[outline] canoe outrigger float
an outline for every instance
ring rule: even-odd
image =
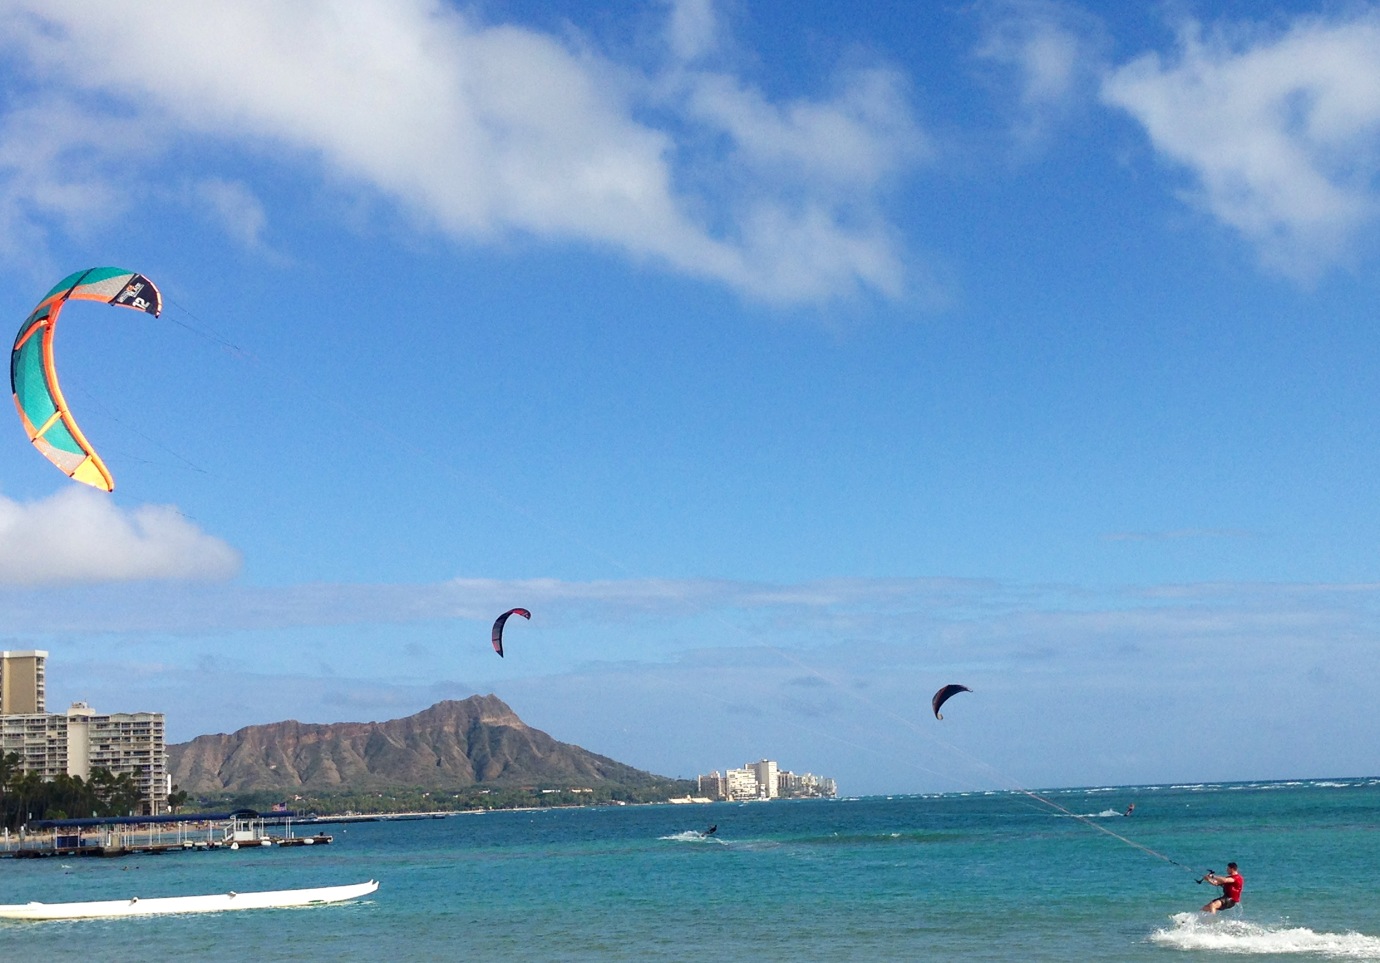
[[[375,892],[379,885],[376,880],[363,883],[328,887],[193,896],[146,898],[135,897],[125,900],[116,900],[44,904],[40,902],[0,905],[0,919],[40,921],[226,911],[230,910],[292,907],[336,903],[358,898]]]

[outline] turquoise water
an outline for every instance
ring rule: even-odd
[[[329,827],[336,840],[331,846],[91,859],[0,860],[0,903],[71,901],[323,886],[378,879],[381,889],[367,900],[334,906],[156,918],[0,924],[0,960],[408,961],[413,960],[937,960],[1032,961],[1055,960],[1340,959],[1380,961],[1380,778],[1273,783],[1066,790],[1041,793],[1053,806],[1021,793],[507,812]],[[1227,860],[1238,861],[1247,880],[1243,909],[1207,922],[1194,911],[1218,891],[1194,880],[1206,867],[1224,871]],[[697,832],[717,824],[714,838]],[[1135,816],[1119,815],[1133,801]]]

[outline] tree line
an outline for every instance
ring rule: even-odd
[[[114,774],[104,767],[93,768],[88,779],[64,774],[46,780],[35,771],[22,771],[23,757],[13,752],[0,755],[0,826],[14,831],[30,820],[122,816],[136,814],[144,801],[131,773]]]
[[[660,802],[672,797],[690,795],[696,784],[683,780],[655,780],[636,785],[597,783],[587,789],[502,786],[482,784],[448,790],[400,786],[366,789],[300,790],[285,798],[282,789],[208,795],[199,799],[198,804],[214,809],[250,808],[266,813],[277,803],[301,814],[379,813],[558,807]]]

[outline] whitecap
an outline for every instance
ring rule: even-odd
[[[1150,942],[1185,951],[1214,951],[1235,954],[1307,954],[1329,959],[1380,960],[1380,938],[1355,932],[1339,933],[1320,932],[1283,923],[1268,924],[1184,911],[1171,917],[1174,926],[1155,931],[1149,938]]]
[[[681,842],[702,843],[725,844],[723,840],[714,835],[709,835],[703,832],[694,830],[687,830],[679,833],[657,837],[661,840]]]

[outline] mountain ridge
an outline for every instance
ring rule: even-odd
[[[443,701],[410,716],[381,722],[303,723],[294,720],[243,727],[235,732],[201,735],[188,742],[168,746],[168,771],[177,787],[195,795],[276,790],[371,790],[404,786],[428,789],[459,789],[482,784],[495,786],[599,784],[638,785],[664,778],[554,738],[525,724],[510,707],[494,694]]]

